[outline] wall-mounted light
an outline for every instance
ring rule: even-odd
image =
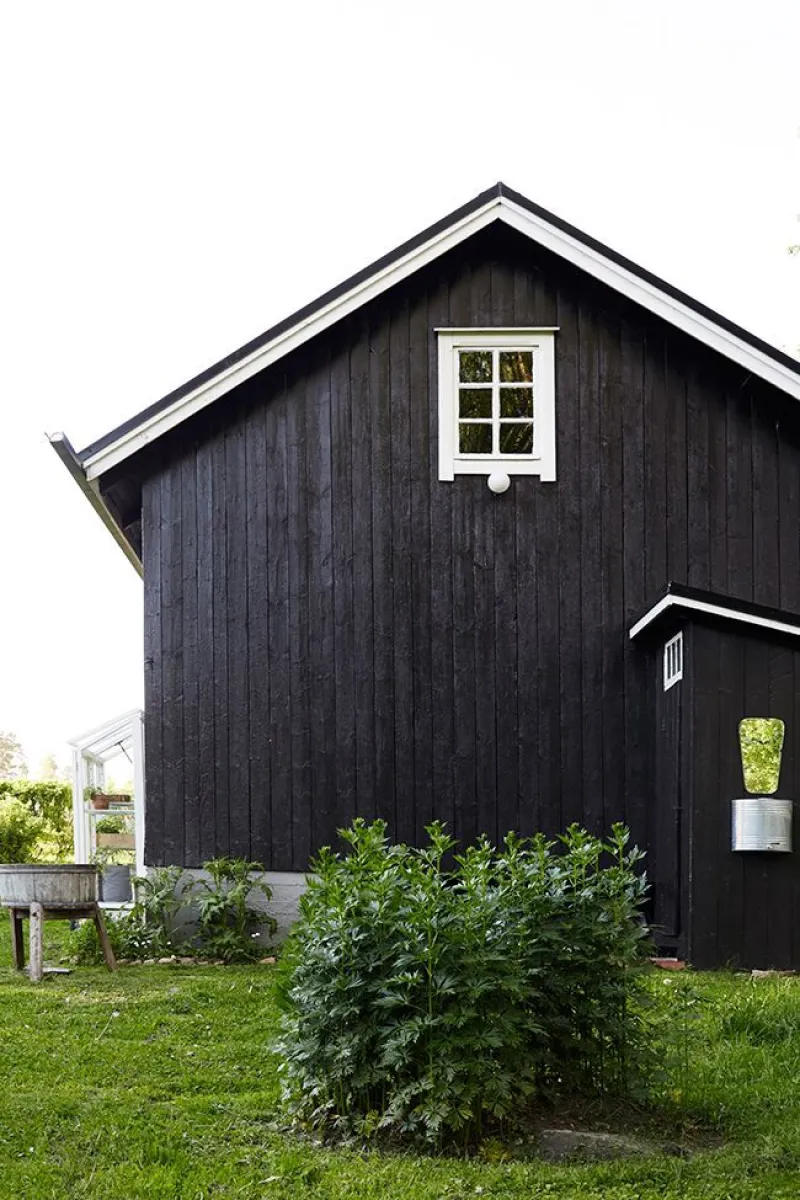
[[[501,471],[495,471],[488,476],[487,483],[490,490],[495,494],[501,494],[507,491],[510,486],[510,478],[508,474]]]

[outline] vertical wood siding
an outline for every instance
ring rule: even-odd
[[[655,838],[653,660],[627,639],[629,621],[671,580],[800,610],[800,437],[795,404],[507,229],[485,231],[167,436],[152,459],[142,456],[146,634],[147,861],[195,864],[214,853],[249,854],[276,870],[304,870],[311,853],[356,816],[385,816],[395,837],[418,840],[433,817],[444,819],[460,839],[540,828],[553,835],[574,819],[597,831],[625,819],[646,848]],[[558,325],[556,359],[558,482],[516,477],[506,495],[493,496],[480,476],[437,479],[437,325]],[[720,720],[727,715],[724,689],[713,702]]]
[[[684,824],[682,839],[688,859],[687,888],[684,902],[689,922],[683,948],[697,967],[732,966],[791,968],[800,960],[800,877],[797,870],[798,827],[795,806],[794,855],[731,851],[731,800],[745,794],[737,729],[743,717],[780,717],[785,723],[785,740],[777,795],[796,800],[800,794],[800,758],[797,753],[798,689],[800,685],[800,652],[793,644],[763,636],[746,636],[723,628],[693,624],[689,648],[685,648],[686,671],[683,683],[670,690],[684,696],[683,746],[692,761],[691,781],[683,788],[690,812]]]

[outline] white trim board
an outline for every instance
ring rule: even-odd
[[[440,231],[393,262],[375,272],[238,361],[89,456],[83,464],[87,480],[92,481],[225,394],[493,222],[499,220],[741,366],[745,369],[800,401],[800,375],[705,316],[540,215],[532,212],[502,193]]]
[[[763,628],[800,637],[800,624],[792,624],[712,603],[678,595],[669,594],[665,596],[634,624],[629,633],[632,640],[665,611],[674,606]]]

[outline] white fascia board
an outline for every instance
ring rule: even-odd
[[[100,495],[98,484],[89,480],[68,439],[62,432],[49,435],[49,441],[76,483],[97,513],[141,578],[143,578],[143,565],[126,538]]]
[[[632,640],[657,618],[663,612],[672,607],[678,607],[770,630],[795,636],[800,636],[800,626],[730,608],[713,603],[671,594],[664,597],[630,629],[629,636]]]
[[[498,219],[650,311],[800,401],[800,376],[593,248],[501,195],[436,235],[300,321],[248,355],[86,459],[83,465],[87,480],[92,481],[203,408],[470,237],[485,226]]]
[[[299,322],[172,405],[88,458],[83,464],[87,479],[95,479],[146,445],[312,338],[456,246],[479,230],[497,219],[497,210],[506,201],[497,196],[482,207],[395,262],[358,284],[351,290]]]
[[[92,749],[96,743],[107,741],[109,737],[118,735],[129,736],[134,718],[141,716],[141,709],[134,708],[99,725],[86,732],[68,739],[68,744],[77,749]]]
[[[800,375],[770,357],[612,260],[504,197],[499,218],[512,227],[653,313],[800,401]]]

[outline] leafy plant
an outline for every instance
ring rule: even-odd
[[[254,893],[259,893],[269,900],[273,894],[260,873],[264,871],[261,864],[241,859],[222,857],[205,862],[203,867],[209,878],[195,881],[191,886],[192,900],[198,911],[198,942],[204,953],[227,962],[252,960],[261,954],[260,927],[265,927],[271,935],[276,931],[277,922],[250,903]]]
[[[437,1145],[457,1137],[466,1144],[481,1135],[489,1124],[509,1121],[532,1096],[574,1091],[595,1094],[631,1090],[647,1056],[635,967],[647,955],[646,932],[639,916],[647,885],[636,869],[641,854],[627,848],[627,831],[617,826],[606,843],[573,826],[557,846],[540,836],[528,842],[510,835],[498,852],[484,838],[445,866],[455,846],[439,823],[428,827],[429,844],[421,849],[389,845],[384,822],[358,822],[342,834],[351,849],[344,858],[325,849],[315,861],[298,922],[284,954],[279,993],[285,1016],[279,1048],[286,1106],[302,1124],[368,1135],[384,1128]]]
[[[151,947],[147,957],[171,953],[180,946],[181,940],[176,932],[177,917],[185,902],[183,898],[185,874],[181,867],[152,868],[148,875],[134,878],[133,882],[136,901],[132,913],[143,929],[147,931]]]
[[[28,807],[12,795],[0,794],[0,863],[23,863],[35,860],[37,847],[45,832],[46,826],[42,818],[34,815]]]
[[[0,781],[0,803],[5,799],[14,799],[20,803],[41,823],[35,851],[37,861],[65,861],[71,856],[73,846],[72,823],[72,793],[69,784],[51,780],[45,781],[39,780],[12,779]]]
[[[111,815],[113,816],[103,817],[98,819],[95,827],[97,833],[122,834],[130,832],[130,819],[124,815]]]

